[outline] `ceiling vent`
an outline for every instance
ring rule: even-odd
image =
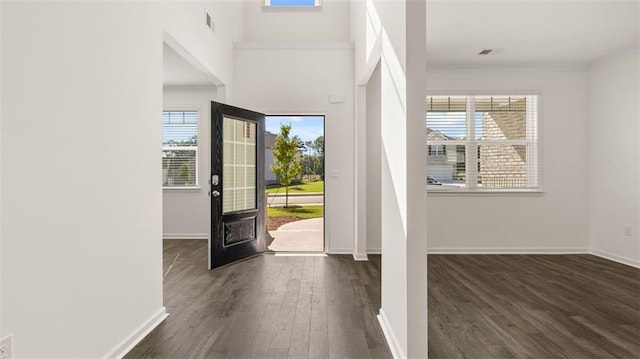
[[[486,55],[490,54],[493,50],[491,49],[485,49],[481,51],[478,55]]]

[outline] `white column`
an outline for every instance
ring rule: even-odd
[[[385,4],[375,5],[383,22],[381,66],[382,142],[381,194],[382,210],[382,304],[379,319],[395,358],[427,358],[427,310],[426,161],[425,91],[426,87],[426,2],[422,0],[407,0],[403,2],[393,2],[393,9]]]
[[[367,253],[367,168],[366,164],[367,160],[366,117],[366,86],[356,86],[355,91],[355,107],[354,105],[355,123],[354,139],[355,147],[355,179],[354,188],[356,209],[355,220],[355,231],[356,231],[353,255],[355,260],[364,261],[368,260]]]
[[[427,299],[427,207],[426,166],[427,157],[425,140],[426,134],[425,114],[426,86],[426,0],[408,0],[406,14],[407,48],[406,61],[407,85],[407,122],[406,126],[407,142],[407,253],[407,354],[408,358],[427,358],[427,322],[428,318]]]

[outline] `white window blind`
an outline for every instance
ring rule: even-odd
[[[427,175],[438,183],[429,185],[430,190],[454,191],[459,190],[535,190],[539,188],[538,130],[538,97],[534,95],[494,95],[490,96],[428,96],[426,121],[427,131]]]
[[[163,111],[162,118],[163,129],[162,134],[163,147],[162,160],[163,187],[167,188],[184,187],[193,187],[198,185],[198,111]]]

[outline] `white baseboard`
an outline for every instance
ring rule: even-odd
[[[377,255],[382,254],[382,249],[380,248],[368,248],[367,250],[367,254],[375,254]]]
[[[591,252],[585,248],[431,248],[427,250],[428,254],[503,254],[587,254]]]
[[[165,319],[170,315],[166,312],[166,308],[162,307],[138,328],[113,348],[105,355],[104,354],[103,359],[121,359]]]
[[[352,254],[353,252],[353,248],[329,248],[331,249],[327,249],[326,253],[329,254]]]
[[[366,253],[353,253],[353,257],[355,261],[368,261],[368,257]]]
[[[619,263],[637,268],[640,268],[640,261],[628,258],[614,254],[608,252],[595,249],[590,250],[590,254],[609,260]]]
[[[207,239],[209,238],[209,234],[207,233],[164,233],[163,235],[163,239]]]
[[[394,359],[402,359],[406,358],[401,346],[390,325],[386,318],[386,316],[381,308],[377,317],[389,348]]]

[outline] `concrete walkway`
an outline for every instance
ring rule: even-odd
[[[314,218],[312,219],[302,220],[288,223],[283,225],[274,231],[269,231],[269,234],[274,238],[272,243],[268,247],[269,250],[276,251],[323,251],[324,227],[324,218]]]

